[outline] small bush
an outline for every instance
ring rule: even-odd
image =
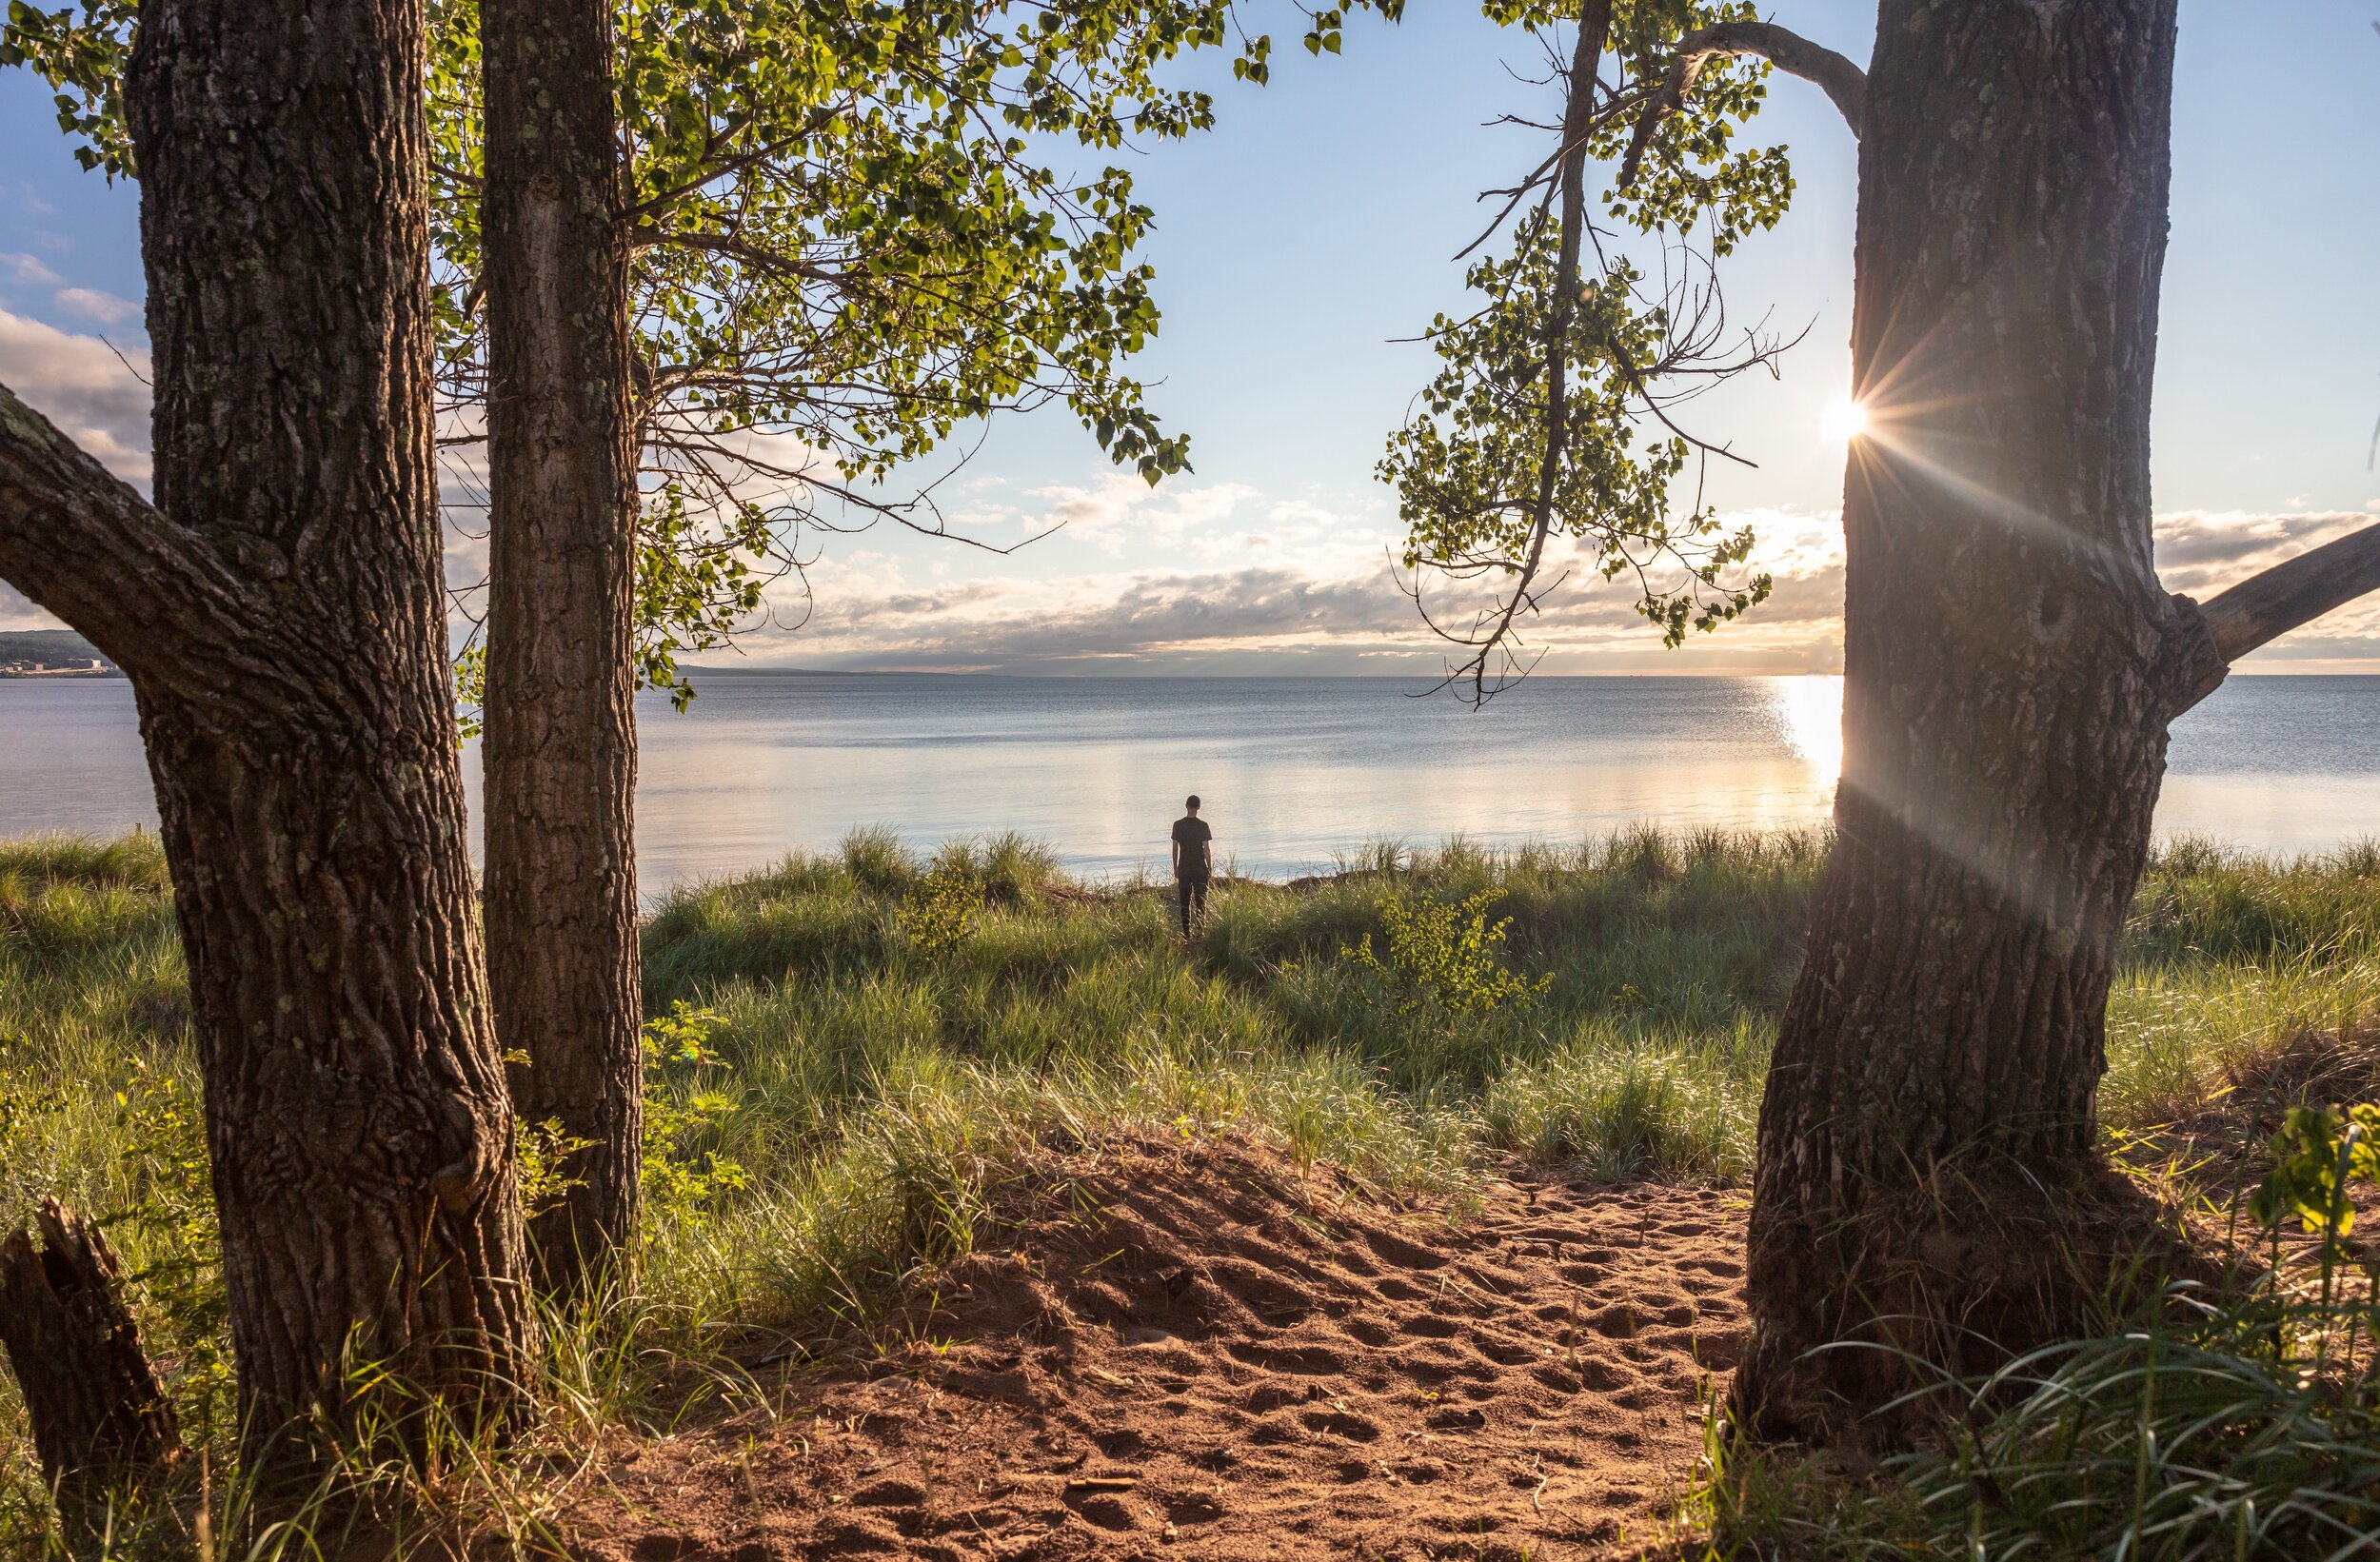
[[[679,1001],[668,1015],[646,1021],[640,1036],[645,1060],[643,1107],[642,1192],[646,1220],[682,1226],[702,1224],[724,1197],[751,1186],[752,1176],[739,1161],[719,1156],[713,1144],[721,1123],[738,1107],[734,1096],[721,1087],[724,1067],[710,1044],[710,1032],[720,1017]]]
[[[1525,1006],[1543,995],[1553,980],[1550,974],[1530,981],[1510,969],[1502,953],[1510,919],[1489,923],[1486,909],[1497,897],[1493,889],[1480,891],[1457,903],[1394,893],[1378,903],[1389,949],[1385,959],[1377,954],[1368,932],[1354,948],[1340,952],[1367,976],[1401,1017],[1428,1010],[1440,1017],[1490,1014],[1508,1006]]]
[[[903,898],[897,915],[898,926],[913,951],[929,961],[951,954],[965,941],[984,905],[985,886],[963,859],[947,856],[926,875],[916,881]]]
[[[945,844],[937,857],[936,869],[975,880],[982,885],[987,899],[997,904],[1013,905],[1032,898],[1062,879],[1056,854],[1044,843],[1033,841],[1013,832],[1004,832],[982,841],[955,841]]]

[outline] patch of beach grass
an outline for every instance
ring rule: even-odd
[[[645,930],[648,1014],[691,1017],[702,1045],[652,1077],[666,1120],[636,1305],[605,1318],[553,1319],[554,1381],[582,1423],[635,1419],[656,1380],[677,1384],[756,1330],[809,1341],[836,1321],[867,1317],[911,1276],[964,1254],[1002,1184],[1045,1145],[1094,1146],[1112,1135],[1244,1136],[1302,1162],[1339,1165],[1389,1194],[1459,1194],[1510,1157],[1607,1178],[1744,1179],[1765,1065],[1827,843],[1822,835],[1632,830],[1573,847],[1378,844],[1313,881],[1220,883],[1196,940],[1176,935],[1167,885],[1073,883],[1045,846],[1008,836],[919,854],[883,830],[668,897]],[[0,1218],[18,1223],[46,1193],[102,1217],[135,1279],[135,1301],[196,1438],[229,1456],[228,1384],[185,980],[167,878],[153,839],[108,842],[54,839],[0,845]],[[2370,1092],[2380,976],[2380,850],[2275,862],[2185,840],[2161,849],[2142,885],[2111,1002],[2103,1117],[2119,1138],[2188,1123],[2231,1095]],[[1499,955],[1530,996],[1477,1008],[1398,1004],[1350,950],[1383,939],[1382,901],[1393,895],[1455,904],[1473,895],[1507,932]],[[20,1414],[0,1390],[0,1533],[40,1509]],[[902,914],[937,883],[969,885],[930,940]]]

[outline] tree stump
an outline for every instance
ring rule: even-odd
[[[179,1446],[176,1418],[120,1292],[119,1263],[97,1226],[82,1220],[53,1199],[45,1199],[36,1218],[41,1239],[21,1229],[0,1240],[0,1340],[22,1393],[38,1455],[69,1530],[77,1524],[86,1498],[97,1497],[123,1476],[166,1458]]]

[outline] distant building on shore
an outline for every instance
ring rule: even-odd
[[[0,678],[121,676],[121,670],[81,636],[69,630],[34,630],[30,631],[0,631]]]

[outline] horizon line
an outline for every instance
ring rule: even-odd
[[[1193,668],[1169,670],[1160,667],[1091,671],[987,668],[826,667],[771,664],[680,663],[678,671],[684,675],[825,677],[1010,678],[1053,681],[1241,681],[1284,680],[1356,682],[1413,682],[1441,676],[1426,672],[1215,671]],[[1694,670],[1667,671],[1640,669],[1604,672],[1534,672],[1505,686],[1543,681],[1634,680],[1656,681],[1767,679],[1818,677],[1842,678],[1842,670]],[[2284,662],[2265,667],[2243,666],[2232,669],[2229,679],[2380,678],[2380,662],[2361,670],[2317,667],[2293,671]]]

